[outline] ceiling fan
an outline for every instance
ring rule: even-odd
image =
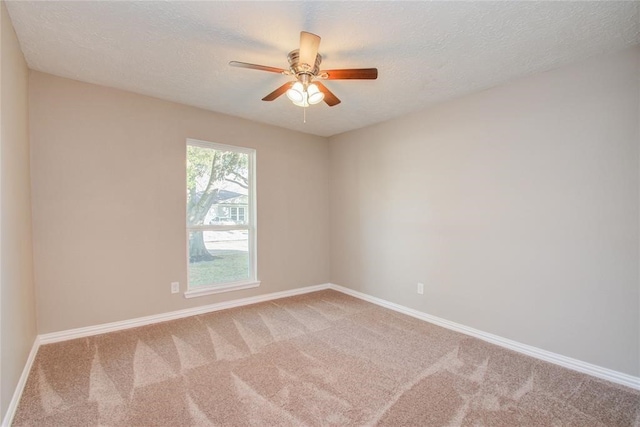
[[[320,80],[355,79],[377,79],[378,72],[377,68],[349,69],[321,70],[319,69],[323,57],[318,52],[321,37],[303,30],[300,34],[300,48],[289,52],[288,56],[289,68],[285,69],[242,62],[232,61],[228,64],[231,66],[277,73],[294,77],[294,81],[287,82],[263,98],[262,101],[272,101],[285,93],[296,106],[307,107],[312,104],[316,104],[324,100],[327,105],[334,106],[341,102]]]

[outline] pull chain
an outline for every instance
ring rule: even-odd
[[[303,123],[307,124],[306,123],[306,113],[307,107],[305,107],[307,106],[303,107]]]

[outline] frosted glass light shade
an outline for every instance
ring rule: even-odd
[[[318,89],[317,85],[313,84],[310,84],[307,89],[307,93],[308,101],[309,104],[316,104],[320,102],[324,99],[324,94]]]
[[[301,82],[295,82],[290,89],[287,90],[286,95],[294,104],[303,102],[306,94],[303,86]]]
[[[303,92],[302,95],[302,99],[300,102],[294,101],[292,100],[294,105],[302,107],[307,107],[310,105],[308,101],[308,96],[307,92]]]

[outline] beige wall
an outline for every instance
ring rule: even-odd
[[[1,238],[0,261],[0,370],[1,374],[0,417],[4,415],[23,369],[36,335],[35,303],[32,266],[30,180],[29,167],[28,98],[28,70],[4,3],[0,1],[1,29],[0,72],[0,195],[1,216],[0,229]]]
[[[639,111],[640,47],[520,80],[470,96],[413,115],[335,137],[330,140],[331,172],[331,277],[333,282],[494,334],[633,375],[640,375],[639,332]],[[425,295],[416,295],[416,282],[425,282]]]
[[[325,138],[311,136],[130,93],[56,77],[32,71],[30,79],[30,125],[32,152],[34,263],[38,308],[38,332],[45,333],[167,312],[210,303],[325,283],[329,280],[328,165],[328,144]],[[170,282],[179,281],[184,292],[186,283],[185,186],[186,137],[257,149],[258,249],[258,278],[263,282],[259,288],[191,299],[170,292]]]

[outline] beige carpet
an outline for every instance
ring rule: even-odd
[[[65,426],[69,425],[176,426],[281,426],[358,426],[362,425],[411,426],[547,426],[619,426],[640,425],[640,393],[550,364],[408,317],[333,291],[325,291],[123,331],[41,346],[14,421],[14,425]]]

